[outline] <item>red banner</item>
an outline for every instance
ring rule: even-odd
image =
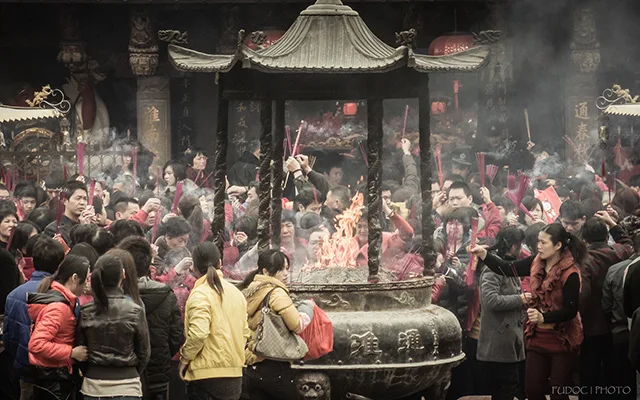
[[[543,205],[543,211],[546,218],[547,223],[552,223],[559,217],[560,213],[560,208],[562,203],[554,188],[551,186],[543,191],[539,191],[536,197]]]

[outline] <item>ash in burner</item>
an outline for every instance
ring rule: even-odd
[[[358,284],[366,283],[368,278],[368,269],[365,265],[361,267],[345,268],[336,267],[332,268],[317,269],[301,270],[297,275],[293,277],[295,283],[310,284]],[[395,274],[382,268],[379,273],[380,282],[390,282],[398,280]]]

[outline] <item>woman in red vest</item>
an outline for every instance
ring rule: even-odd
[[[537,247],[537,255],[521,260],[509,262],[487,252],[486,247],[474,246],[469,252],[478,257],[494,272],[506,276],[530,276],[531,302],[527,311],[528,319],[525,331],[525,337],[527,352],[525,388],[529,400],[538,400],[545,399],[545,394],[551,392],[551,399],[569,399],[567,389],[573,385],[572,376],[576,370],[580,345],[583,339],[583,330],[578,308],[580,289],[580,274],[578,266],[586,256],[586,247],[582,241],[569,233],[559,224],[551,224],[544,227],[539,233]]]

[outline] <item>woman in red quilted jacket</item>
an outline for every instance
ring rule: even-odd
[[[35,367],[34,398],[38,400],[69,400],[75,390],[71,378],[73,361],[85,361],[87,357],[87,349],[83,346],[74,347],[76,322],[75,310],[77,298],[83,291],[89,270],[89,261],[84,257],[69,255],[61,264],[54,275],[44,279],[38,288],[38,293],[29,293],[27,301],[29,314],[34,326],[29,343],[29,361]]]

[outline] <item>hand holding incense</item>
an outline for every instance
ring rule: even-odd
[[[86,143],[82,142],[78,142],[77,145],[77,169],[79,177],[84,175],[84,163],[85,159]]]
[[[173,213],[177,212],[178,204],[182,195],[183,189],[183,182],[178,182],[176,185],[176,189],[173,203],[171,211]]]

